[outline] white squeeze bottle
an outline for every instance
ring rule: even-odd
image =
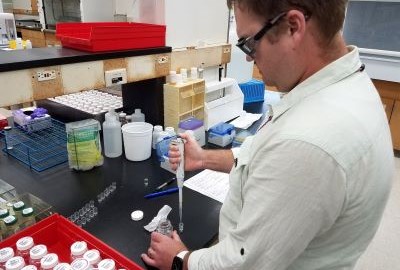
[[[121,123],[116,119],[116,114],[114,110],[110,110],[109,112],[105,114],[105,120],[103,124],[103,131],[104,149],[104,153],[106,157],[112,158],[119,157],[122,153],[122,144]]]

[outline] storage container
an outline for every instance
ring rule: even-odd
[[[234,138],[236,133],[233,125],[226,123],[220,123],[210,128],[208,134],[208,142],[219,146],[224,147],[232,142]]]
[[[239,86],[242,91],[244,95],[244,104],[248,103],[264,101],[265,87],[265,86],[264,82],[254,79],[244,83],[240,83]]]

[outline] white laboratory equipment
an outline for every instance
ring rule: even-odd
[[[205,104],[205,127],[207,131],[213,126],[221,122],[225,122],[230,120],[236,117],[240,116],[243,110],[244,96],[236,80],[232,78],[222,78],[221,81],[217,81],[207,82],[205,89],[206,93]]]
[[[11,40],[15,40],[17,36],[16,28],[15,24],[14,15],[10,13],[0,13],[0,48],[4,47],[2,48],[8,47],[10,39]]]

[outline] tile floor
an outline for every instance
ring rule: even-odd
[[[400,155],[396,152],[395,165],[396,170],[391,193],[381,224],[375,237],[365,253],[362,256],[356,265],[355,270],[400,270],[400,159]]]

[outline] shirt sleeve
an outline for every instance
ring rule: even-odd
[[[256,151],[243,173],[241,189],[242,199],[242,206],[239,213],[233,214],[238,210],[233,207],[227,207],[227,212],[232,211],[232,216],[238,216],[236,223],[219,243],[212,247],[193,252],[189,258],[189,269],[287,269],[291,264],[306,248],[312,239],[325,232],[330,228],[339,215],[344,203],[346,190],[345,173],[332,157],[318,147],[299,140],[280,140]]]

